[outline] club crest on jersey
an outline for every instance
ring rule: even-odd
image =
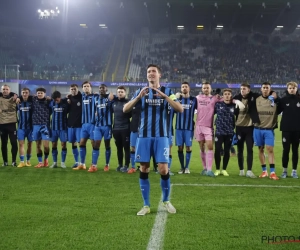
[[[81,105],[80,102],[77,102],[77,106],[80,106]]]
[[[299,107],[300,107],[300,103],[298,102],[296,106]]]
[[[233,114],[234,110],[233,107],[232,109],[231,107],[230,112],[232,112]]]

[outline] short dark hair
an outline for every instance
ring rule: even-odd
[[[37,87],[36,92],[42,92],[46,93],[46,89],[41,87],[39,88],[38,89]]]
[[[53,95],[51,96],[53,100],[58,99],[56,98],[61,98],[61,93],[59,91],[55,91],[51,94]]]
[[[272,86],[271,85],[271,83],[269,82],[263,82],[261,85],[261,86],[266,85]]]
[[[154,64],[149,64],[147,67],[147,71],[150,67],[154,67],[157,68],[158,71],[161,75],[162,71],[161,69],[158,65]]]
[[[123,86],[119,86],[118,85],[117,90],[120,89],[125,91],[126,93],[126,88]]]
[[[89,81],[84,81],[82,84],[82,88],[83,86],[83,85],[87,84],[91,85],[89,86],[92,87],[91,83]]]
[[[241,87],[246,87],[250,89],[250,84],[247,82],[242,82]]]
[[[107,85],[106,84],[102,84],[98,87],[100,88],[101,87],[106,87],[107,89]]]
[[[211,83],[207,81],[202,84],[203,85],[211,85]]]
[[[76,84],[71,84],[70,88],[71,87],[75,87],[78,88],[78,85]]]
[[[30,94],[30,89],[26,87],[24,87],[24,89],[23,87],[21,91],[29,91]]]
[[[184,82],[180,85],[188,85],[189,87],[189,83],[185,81],[186,82]]]

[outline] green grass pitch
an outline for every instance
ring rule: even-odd
[[[0,249],[146,249],[154,223],[161,194],[159,182],[160,177],[153,172],[149,175],[151,186],[151,214],[143,217],[136,216],[136,212],[143,206],[138,181],[138,173],[132,175],[116,172],[117,160],[115,147],[112,140],[111,171],[103,172],[105,152],[102,144],[98,164],[99,171],[95,173],[84,171],[72,171],[73,157],[69,146],[66,169],[36,169],[29,167],[19,169],[11,167],[0,167]],[[239,172],[236,157],[231,157],[228,168],[229,177],[218,176],[214,178],[199,175],[202,168],[198,144],[194,140],[190,175],[177,175],[170,177],[173,184],[171,199],[173,204],[177,209],[177,214],[168,215],[165,227],[162,249],[204,249],[209,250],[228,249],[300,249],[300,243],[270,244],[262,240],[264,236],[300,236],[299,224],[300,220],[299,200],[300,180],[289,178],[276,181],[268,179],[250,179],[238,176]],[[276,141],[275,152],[277,175],[281,175],[281,155],[282,149],[280,132],[276,129]],[[172,171],[179,171],[179,163],[177,155],[177,147],[172,147],[173,158]],[[254,173],[258,175],[261,171],[258,159],[258,149],[254,148]],[[91,148],[88,144],[87,163],[91,162]],[[268,185],[285,186],[284,188],[274,187],[254,187],[257,185]],[[37,163],[34,152],[31,163]],[[203,186],[181,185],[177,184],[200,184]],[[216,184],[224,184],[224,186],[212,186]],[[49,163],[53,160],[50,154]],[[227,186],[234,183],[238,186]],[[244,187],[239,185],[254,185]]]

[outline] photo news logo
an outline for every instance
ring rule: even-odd
[[[262,236],[261,239],[261,243],[274,244],[279,244],[296,243],[300,243],[300,236]]]

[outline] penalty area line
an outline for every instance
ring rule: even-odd
[[[300,184],[299,186],[292,186],[274,185],[260,185],[236,184],[191,184],[177,183],[173,183],[172,186],[191,186],[208,187],[245,187],[262,188],[300,188]]]

